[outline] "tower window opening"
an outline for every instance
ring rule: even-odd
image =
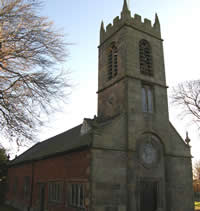
[[[114,45],[116,44],[112,44],[112,46],[109,50],[108,55],[108,72],[107,75],[108,73],[107,77],[109,81],[110,80],[116,76],[118,72],[118,51],[116,46]]]
[[[112,55],[112,51],[110,51],[108,57],[108,80],[112,79],[112,66],[113,60]]]
[[[143,85],[142,88],[142,111],[144,112],[153,113],[154,109],[154,100],[153,87],[149,85]]]
[[[151,76],[153,75],[152,62],[152,58],[151,47],[148,41],[143,39],[141,41],[140,39],[139,46],[139,51],[140,67],[140,72],[143,74]]]

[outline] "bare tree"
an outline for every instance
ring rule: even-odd
[[[196,160],[193,165],[193,179],[195,179],[199,180],[200,178],[200,160]]]
[[[192,122],[193,123],[197,125],[198,129],[200,129],[200,80],[191,80],[193,81],[188,81],[181,83],[176,87],[173,88],[171,97],[172,101],[172,103],[180,107],[181,111],[181,116],[184,117],[188,116]]]
[[[52,23],[46,18],[37,14],[41,8],[43,2],[35,0],[0,0],[0,130],[2,135],[11,140],[15,140],[19,144],[24,140],[33,140],[38,127],[43,121],[40,114],[52,112],[55,101],[59,102],[66,93],[69,87],[68,80],[65,73],[61,69],[61,65],[65,60],[67,55],[66,50],[67,44],[64,40],[64,35],[55,30]]]

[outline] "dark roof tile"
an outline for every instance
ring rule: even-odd
[[[13,165],[28,161],[35,160],[37,160],[57,154],[68,151],[78,149],[82,147],[88,146],[92,143],[92,138],[90,133],[84,135],[80,135],[80,130],[82,125],[79,125],[71,129],[56,136],[39,143],[36,144],[32,147],[16,158],[10,162],[10,165]]]

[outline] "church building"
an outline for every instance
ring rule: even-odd
[[[192,175],[191,154],[188,138],[184,141],[169,121],[167,91],[163,51],[163,41],[161,37],[159,18],[156,14],[154,23],[147,19],[141,20],[141,16],[136,14],[132,16],[125,0],[124,1],[121,15],[114,18],[113,23],[104,28],[104,23],[101,24],[100,33],[98,77],[98,112],[94,119],[84,119],[83,123],[63,133],[35,145],[15,159],[10,162],[8,173],[8,192],[6,198],[6,203],[25,211],[162,211],[193,211],[193,196]]]

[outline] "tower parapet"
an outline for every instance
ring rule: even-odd
[[[155,21],[153,25],[152,26],[151,20],[145,18],[143,22],[142,19],[140,15],[136,14],[132,18],[131,13],[127,6],[126,0],[124,0],[124,3],[123,8],[121,13],[121,17],[118,16],[113,19],[113,23],[111,25],[111,23],[106,26],[106,29],[102,28],[102,24],[101,26],[100,41],[100,45],[107,39],[111,36],[115,34],[118,30],[124,26],[124,25],[146,33],[159,39],[161,39],[160,25],[159,21],[158,16],[159,15],[155,14]]]

